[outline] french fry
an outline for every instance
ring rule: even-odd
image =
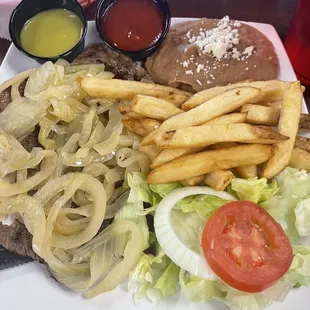
[[[122,115],[126,115],[127,113],[132,112],[132,108],[131,104],[126,104],[128,103],[119,105],[118,109],[119,111]]]
[[[145,118],[145,116],[133,111],[132,112],[132,108],[131,103],[124,103],[119,105],[118,109],[121,114],[127,117],[134,119],[140,119]]]
[[[289,166],[298,169],[303,169],[309,172],[310,172],[310,153],[302,149],[298,148],[294,148],[292,152],[291,157],[289,162]]]
[[[181,181],[181,184],[185,186],[196,186],[203,182],[204,178],[204,176],[198,176],[196,177],[195,177]]]
[[[125,116],[133,119],[141,120],[145,118],[146,117],[138,113],[134,112],[129,112],[125,114]]]
[[[227,114],[220,116],[205,123],[204,125],[216,125],[223,124],[240,123],[244,123],[246,120],[247,114],[245,113],[230,113],[232,114]]]
[[[214,144],[209,147],[212,150],[218,150],[228,148],[239,146],[241,144],[239,144],[235,142],[222,142]]]
[[[173,104],[169,102],[155,97],[138,95],[134,97],[131,103],[131,110],[135,112],[150,118],[162,121],[167,119],[175,115],[182,113],[183,111],[178,108]]]
[[[144,145],[152,144],[155,134],[160,131],[166,131],[175,130],[180,128],[184,128],[203,124],[213,119],[222,115],[233,111],[239,108],[250,101],[254,98],[259,95],[260,89],[249,87],[239,87],[227,91],[215,97],[209,101],[185,113],[179,114],[172,117],[164,121],[160,127],[156,131],[152,132],[140,142]]]
[[[247,104],[241,107],[241,113],[246,113],[246,123],[257,125],[274,126],[276,126],[278,123],[280,115],[280,109],[275,107],[269,107],[253,104]]]
[[[286,141],[282,141],[276,144],[275,145],[275,153],[269,160],[266,164],[262,172],[261,176],[270,179],[278,174],[289,164],[291,156],[294,146],[299,124],[302,105],[302,92],[299,81],[289,84],[284,94],[283,102],[283,106],[281,112],[278,128],[279,133],[283,135],[288,136],[290,139]]]
[[[148,118],[145,118],[140,120],[145,129],[150,132],[153,131],[158,128],[161,124],[161,122],[160,121]]]
[[[199,152],[203,150],[205,148],[180,148],[178,149],[167,149],[161,150],[157,157],[152,161],[151,165],[150,165],[153,169],[162,165],[168,162],[185,155],[194,154]]]
[[[142,124],[140,120],[134,119],[123,119],[122,122],[125,128],[129,129],[129,130],[138,135],[143,136],[144,136],[148,135],[149,131],[146,130]]]
[[[182,93],[172,93],[167,95],[166,95],[161,98],[162,99],[169,102],[174,104],[176,107],[180,108],[182,104],[183,102],[184,104],[184,94]]]
[[[241,178],[248,179],[258,177],[258,169],[256,165],[249,165],[245,166],[235,167],[234,170]]]
[[[246,179],[258,177],[258,167],[255,165],[249,165],[245,166],[235,167],[234,170],[241,178],[245,178]],[[240,144],[232,142],[221,142],[223,143],[218,143],[210,146],[210,149],[215,150],[234,147],[240,145]]]
[[[297,136],[296,139],[295,144],[295,148],[297,148],[305,150],[305,151],[310,152],[310,138],[303,137],[299,136]]]
[[[147,182],[152,184],[169,183],[167,182],[179,181],[191,178],[214,171],[221,170],[225,170],[244,165],[258,165],[268,160],[273,154],[273,147],[268,145],[251,144],[249,145],[244,145],[226,149],[202,152],[197,154],[187,155],[167,163],[151,171],[147,178]]]
[[[164,98],[168,101],[177,105],[183,102],[188,99],[191,95],[190,93],[183,91],[170,87],[160,85],[151,83],[145,83],[134,81],[130,81],[115,79],[108,80],[92,77],[85,77],[81,82],[81,88],[89,95],[95,97],[103,98],[122,99],[127,99],[131,100],[137,95],[144,95],[153,96],[157,98]],[[179,96],[174,96],[177,94]]]
[[[269,127],[261,126],[254,126],[242,123],[237,124],[207,125],[179,129],[175,131],[161,132],[157,133],[153,139],[158,146],[162,148],[182,148],[201,147],[205,147],[216,143],[223,142],[257,143],[260,144],[273,144],[288,139],[288,137],[280,134]]]
[[[230,183],[234,175],[233,174],[230,170],[217,170],[219,171],[214,171],[209,173],[205,175],[204,179],[204,183],[209,186],[216,190],[221,191],[225,190],[226,188]]]
[[[162,150],[155,145],[149,145],[147,146],[141,146],[139,147],[139,151],[145,153],[151,159],[149,160],[154,160],[158,155],[160,152]]]
[[[240,113],[247,113],[246,120],[245,122],[252,124],[262,125],[269,126],[277,126],[279,120],[282,104],[282,102],[278,102],[276,103],[272,103],[268,106],[264,105],[251,104],[247,104],[242,107]],[[310,129],[310,114],[301,114],[301,116],[299,124],[299,128],[304,129]]]
[[[272,107],[280,109],[282,108],[282,103],[284,102],[280,101],[277,101],[273,102],[262,102],[258,104],[261,105],[268,107]]]
[[[228,90],[238,87],[251,87],[258,88],[262,90],[259,96],[255,97],[250,103],[254,103],[276,101],[282,100],[285,89],[288,83],[283,81],[275,80],[269,81],[259,81],[240,83],[228,85],[229,86],[216,87],[199,92],[194,95],[190,98],[182,105],[182,109],[186,111],[194,108],[210,100]]]

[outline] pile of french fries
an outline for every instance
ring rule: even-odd
[[[178,89],[154,84],[112,79],[108,80],[97,78],[84,78],[81,83],[83,89],[91,96],[99,98],[126,99],[128,103],[120,105],[119,110],[124,115],[123,124],[127,129],[142,137],[140,151],[146,153],[150,158],[152,171],[148,174],[147,182],[157,184],[179,181],[188,186],[204,184],[223,191],[235,176],[243,178],[265,177],[271,179],[280,173],[285,167],[289,166],[310,171],[310,139],[298,136],[299,128],[310,130],[310,115],[301,113],[304,88],[297,82],[286,82],[277,80],[246,82],[208,89],[194,95]]]

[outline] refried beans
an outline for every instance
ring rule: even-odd
[[[263,34],[256,29],[248,25],[235,21],[230,21],[227,16],[221,20],[203,18],[195,21],[191,21],[178,24],[171,28],[169,33],[166,39],[158,50],[150,57],[146,61],[145,66],[154,81],[161,84],[179,88],[192,92],[196,92],[216,86],[222,86],[247,80],[267,80],[276,79],[278,75],[279,67],[278,57],[275,53],[273,45]]]

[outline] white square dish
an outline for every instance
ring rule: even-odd
[[[71,309],[78,310],[92,310],[101,309],[118,310],[122,309],[133,310],[150,310],[157,309],[161,310],[165,309],[178,310],[212,310],[223,310],[228,308],[223,304],[215,301],[202,304],[191,303],[179,295],[177,295],[172,298],[157,305],[154,305],[145,300],[141,300],[140,304],[135,305],[131,294],[127,292],[127,288],[125,284],[122,285],[115,290],[111,292],[103,294],[91,300],[84,299],[80,293],[71,292],[55,281],[51,278],[45,266],[35,262],[25,265],[13,268],[0,272],[0,286],[1,308],[7,310],[13,310],[22,308],[36,310],[56,310],[54,309],[65,310]],[[296,77],[282,43],[276,31],[273,26],[266,24],[248,23],[259,30],[273,43],[280,62],[280,70],[278,78],[282,80],[291,81],[296,80]],[[20,72],[40,65],[37,62],[25,56],[18,51],[12,44],[0,68],[0,84]],[[289,309],[297,308],[301,310],[309,308],[309,304],[307,294],[310,294],[310,289],[304,287],[297,290],[292,290],[283,304],[275,303],[269,308],[270,310]],[[86,40],[86,45],[96,42],[100,42],[94,22],[89,22],[89,28]],[[178,23],[183,21],[190,20],[190,18],[172,18],[172,24]],[[308,112],[305,103],[303,106],[303,112]]]

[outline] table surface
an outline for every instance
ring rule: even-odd
[[[199,17],[220,18],[228,14],[233,19],[266,23],[271,24],[276,28],[282,40],[285,38],[286,34],[298,0],[215,0],[168,0],[170,7],[172,16],[177,17]],[[0,65],[11,42],[2,39],[0,39]],[[85,10],[88,20],[94,20],[97,3],[95,3]],[[310,110],[310,88],[309,86],[305,93],[305,97],[309,112]]]

